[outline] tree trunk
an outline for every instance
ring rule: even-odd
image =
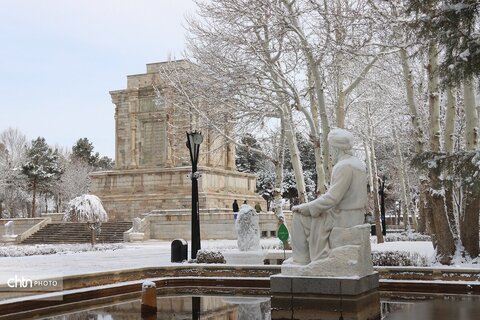
[[[413,228],[416,230],[418,229],[418,225],[415,207],[410,192],[410,184],[407,169],[404,163],[403,170],[403,174],[405,178],[405,184],[408,202],[408,203],[407,207],[411,215],[412,219]]]
[[[429,63],[427,67],[428,75],[428,93],[429,117],[430,121],[429,130],[429,136],[430,150],[433,152],[440,152],[441,149],[440,144],[440,115],[439,92],[438,58],[438,53],[436,45],[432,43],[429,48]]]
[[[14,203],[10,206],[9,213],[10,218],[15,218],[16,216],[16,204]],[[23,211],[21,214],[21,217],[24,217]],[[28,216],[28,213],[27,214]]]
[[[432,200],[431,193],[429,189],[429,182],[428,178],[422,177],[420,182],[420,186],[423,190],[423,203],[422,201],[423,208],[422,213],[423,211],[424,218],[422,219],[425,231],[428,234],[432,236],[432,242],[434,249],[437,249],[437,241],[435,224],[433,216]]]
[[[282,202],[282,194],[283,172],[285,149],[285,126],[282,124],[280,127],[280,136],[279,140],[277,144],[277,148],[275,166],[275,182],[273,195],[274,197],[274,205],[275,211],[274,209],[276,215],[279,220],[285,220],[284,218]]]
[[[363,144],[365,151],[366,162],[367,168],[368,184],[370,188],[370,191],[373,187],[373,180],[372,167],[370,153],[368,144],[367,139],[367,137],[364,137],[363,140]]]
[[[374,205],[374,216],[376,228],[377,243],[383,243],[384,241],[382,232],[379,202],[378,196],[379,194],[378,174],[377,170],[376,157],[374,142],[374,136],[373,125],[371,119],[370,109],[368,105],[367,109],[367,113],[368,127],[370,142],[370,149],[371,159],[373,170],[373,193],[372,193]]]
[[[453,188],[453,181],[450,179],[444,181],[445,197],[445,208],[450,226],[451,229],[455,240],[458,240],[459,236],[457,225],[457,220],[455,217],[454,209]]]
[[[326,179],[324,170],[323,165],[323,158],[321,149],[320,136],[318,131],[318,127],[315,123],[315,121],[313,117],[304,107],[300,105],[301,103],[300,99],[298,99],[297,104],[297,109],[303,113],[306,119],[310,129],[310,139],[313,145],[314,151],[316,172],[317,176],[317,182],[318,190],[322,193],[324,193],[326,189]]]
[[[430,211],[431,211],[430,203],[430,199],[428,189],[428,182],[427,177],[421,176],[419,180],[420,184],[419,185],[420,190],[419,193],[419,218],[418,229],[417,229],[419,233],[426,234],[424,233],[430,234],[435,233],[431,227],[432,223]]]
[[[470,186],[467,186],[465,192],[465,204],[464,213],[460,220],[460,230],[461,240],[466,252],[473,259],[479,257],[479,227],[480,201],[480,197],[477,189],[476,193],[474,188]]]
[[[400,51],[400,55],[402,64],[402,68],[405,82],[407,97],[407,103],[409,110],[411,118],[412,128],[413,126],[416,141],[415,148],[417,154],[423,153],[424,147],[424,131],[421,119],[420,119],[415,102],[414,95],[414,91],[412,77],[412,72],[409,65],[407,52],[403,47]]]
[[[301,49],[307,61],[308,71],[312,75],[321,123],[322,135],[322,147],[323,165],[325,178],[329,183],[330,176],[329,161],[325,161],[329,158],[329,144],[327,138],[330,130],[327,112],[326,110],[325,97],[322,79],[311,47],[298,21],[298,14],[293,7],[295,2],[293,1],[282,0],[282,2],[288,11],[289,13],[289,18],[292,28],[299,38],[301,45]]]
[[[429,170],[431,205],[433,213],[433,219],[435,227],[435,232],[437,244],[437,258],[440,263],[445,264],[449,264],[453,257],[455,250],[455,246],[453,234],[449,224],[445,207],[445,191],[440,178],[441,170],[437,164]],[[438,86],[439,79],[438,72],[438,51],[435,43],[431,43],[429,47],[428,58],[428,78],[429,100],[429,110],[430,126],[429,130],[430,146],[431,151],[435,153],[440,152],[440,110]]]
[[[436,240],[437,244],[437,259],[442,264],[450,264],[456,249],[452,230],[448,221],[445,210],[444,191],[441,180],[439,178],[440,173],[438,169],[430,169],[431,199],[431,206]]]
[[[476,102],[475,95],[475,89],[473,85],[473,80],[468,80],[464,82],[463,89],[465,109],[466,129],[465,127],[466,135],[466,147],[467,151],[476,150],[479,138],[478,126],[478,118]]]
[[[414,95],[414,86],[412,78],[412,72],[408,60],[408,55],[406,49],[401,48],[399,52],[405,84],[407,99],[407,103],[410,115],[412,127],[413,127],[415,138],[415,151],[417,155],[421,154],[424,150],[424,130],[421,119],[416,106]],[[417,226],[417,231],[424,234],[427,230],[427,222],[429,214],[427,213],[429,204],[426,193],[428,189],[428,186],[420,181],[419,187],[420,191],[418,209],[419,207],[419,216],[420,220]]]
[[[374,181],[372,193],[374,205],[374,214],[376,229],[377,243],[383,243],[384,241],[382,230],[381,226],[382,226],[381,222],[379,202],[378,195],[379,197],[379,186],[378,179],[375,177],[378,177],[376,162],[375,157],[375,153],[373,144],[373,140],[372,139],[371,149],[373,164]]]
[[[279,107],[281,115],[282,133],[282,137],[284,133],[290,152],[292,165],[294,173],[300,203],[303,203],[307,201],[306,189],[301,161],[298,148],[293,121],[293,117],[291,107],[284,102],[289,100],[284,92],[284,88],[281,87],[280,83],[284,83],[283,79],[281,79],[275,69],[275,63],[268,50],[268,43],[262,39],[257,32],[257,39],[262,42],[265,53],[265,58],[267,61],[267,67],[271,77],[275,80],[273,84],[278,93],[278,102],[281,107]],[[315,129],[315,120],[311,115],[307,113],[305,109],[300,105],[301,101],[297,101],[297,108],[306,116],[312,135],[318,138],[319,134]],[[316,149],[314,154],[317,155],[318,151]],[[320,178],[325,176],[320,173]],[[320,161],[317,157],[316,157],[316,161]]]
[[[325,177],[324,164],[325,159],[323,156],[321,146],[320,129],[319,131],[320,126],[318,121],[319,119],[318,107],[315,100],[315,95],[313,91],[309,89],[309,95],[310,105],[313,122],[315,129],[315,137],[310,136],[310,138],[314,147],[315,163],[316,172],[317,176],[317,194],[322,194],[326,192],[327,185],[326,184],[327,178]],[[311,88],[314,87],[314,83],[313,78],[311,73],[309,73],[308,81]]]
[[[60,212],[61,202],[61,194],[57,194],[56,199],[57,197],[56,202],[56,212],[58,213]]]
[[[466,185],[464,195],[465,203],[464,212],[460,220],[460,236],[465,250],[472,259],[478,257],[479,251],[479,225],[480,203],[480,198],[478,190],[472,185]],[[476,149],[478,142],[478,129],[477,125],[478,121],[478,116],[476,108],[475,94],[475,90],[473,86],[473,80],[465,81],[463,88],[465,108],[466,128],[466,148],[468,152]]]
[[[295,178],[298,195],[300,203],[304,203],[307,201],[306,188],[304,180],[303,170],[298,147],[294,129],[291,117],[286,125],[285,134],[287,142],[288,143],[291,156],[291,160]]]
[[[399,170],[399,174],[401,191],[402,202],[401,200],[401,208],[403,215],[404,229],[407,230],[410,224],[408,214],[408,203],[409,199],[407,197],[407,192],[405,180],[405,167],[402,153],[399,140],[394,126],[392,123],[393,135],[394,139],[396,142],[396,147],[400,166]]]
[[[448,154],[452,154],[454,150],[455,118],[456,118],[456,101],[452,86],[451,88],[449,85],[446,89],[447,101],[445,117],[444,147],[445,152]],[[447,216],[452,230],[454,239],[458,240],[459,235],[454,210],[453,186],[453,182],[451,178],[447,176],[444,181],[445,193],[445,204]]]
[[[316,137],[314,141],[312,141],[314,147],[315,159],[316,163],[317,185],[317,194],[324,194],[326,191],[326,179],[323,164],[324,160],[322,155],[320,138]]]
[[[36,179],[33,180],[32,191],[32,203],[31,214],[31,218],[33,218],[35,217],[36,203],[36,183],[37,183]]]
[[[336,124],[338,128],[345,128],[345,111],[346,95],[344,89],[344,80],[343,76],[342,67],[344,56],[342,50],[337,50],[335,56],[336,80],[337,101],[336,106]],[[341,26],[337,26],[335,29],[335,42],[338,46],[342,46],[343,42],[343,36],[341,30]],[[337,16],[341,16],[341,6],[338,0],[336,2],[336,11]]]
[[[452,87],[446,87],[447,100],[447,104],[445,118],[444,146],[445,152],[451,154],[454,150],[454,139],[455,129],[456,107],[456,100],[453,91]]]

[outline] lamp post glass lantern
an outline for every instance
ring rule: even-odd
[[[191,259],[196,259],[197,253],[201,248],[200,243],[200,226],[199,211],[198,188],[198,179],[200,175],[197,171],[197,167],[199,156],[200,145],[203,141],[203,137],[201,133],[196,131],[191,131],[186,133],[187,135],[187,147],[189,150],[192,167],[191,179],[192,181],[192,201],[191,234]]]

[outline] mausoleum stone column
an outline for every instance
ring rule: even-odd
[[[132,91],[128,93],[129,110],[130,118],[130,167],[134,168],[138,167],[138,163],[137,158],[138,160],[137,139],[137,126],[138,118],[137,120],[138,104],[138,91]]]

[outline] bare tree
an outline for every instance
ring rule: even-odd
[[[30,197],[27,191],[27,182],[21,173],[21,166],[25,160],[27,145],[27,138],[18,129],[8,128],[0,134],[0,212],[5,214],[5,218],[12,218],[18,216],[22,216],[26,214],[27,207],[27,203]],[[1,208],[3,203],[5,211]]]
[[[285,129],[285,135],[290,151],[299,196],[303,203],[306,199],[306,191],[300,156],[296,140],[296,116],[293,110],[304,111],[302,98],[297,88],[295,68],[298,64],[298,58],[293,50],[289,49],[280,24],[274,11],[278,9],[269,2],[264,3],[230,0],[228,1],[213,1],[209,3],[199,3],[201,17],[208,19],[208,23],[200,21],[190,21],[190,29],[192,37],[189,43],[191,56],[198,63],[198,67],[204,71],[203,82],[208,83],[210,88],[218,88],[228,83],[228,87],[209,97],[202,96],[201,101],[212,98],[225,102],[220,108],[229,113],[228,118],[236,123],[234,131],[237,135],[253,127],[261,128],[272,119],[277,119]],[[212,117],[199,107],[195,110],[204,116],[212,126]],[[210,108],[209,112],[215,112]],[[235,140],[230,138],[231,143]],[[199,86],[195,85],[198,91]]]

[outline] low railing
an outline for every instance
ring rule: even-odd
[[[140,225],[138,229],[139,230],[134,230],[134,227],[131,228],[123,233],[123,236],[124,242],[129,242],[133,241],[132,236],[130,236],[134,233],[143,233],[143,239],[140,240],[143,240],[150,239],[150,217],[148,214],[140,221]]]
[[[51,222],[51,218],[22,218],[4,219],[0,219],[0,235],[5,235],[5,230],[4,226],[6,222],[13,221],[14,225],[13,232],[16,237],[14,243],[20,243],[33,234]]]

